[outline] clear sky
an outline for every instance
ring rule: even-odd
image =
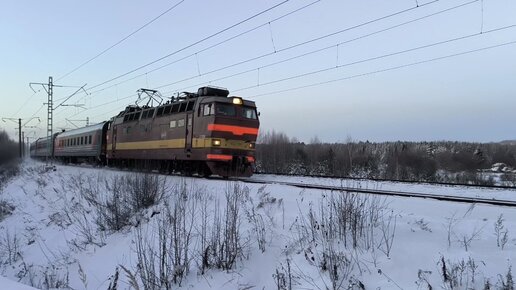
[[[90,1],[3,1],[0,22],[0,75],[2,82],[0,118],[34,118],[24,129],[30,137],[44,137],[46,125],[46,94],[42,89],[34,95],[28,82],[47,82],[52,75],[56,84],[68,86],[86,86],[89,95],[80,92],[66,104],[83,104],[84,108],[62,107],[55,110],[54,130],[75,128],[67,119],[80,126],[88,116],[92,123],[107,120],[136,100],[135,91],[140,88],[158,88],[166,98],[179,91],[196,91],[197,87],[209,84],[228,88],[232,94],[255,100],[261,114],[261,131],[277,130],[307,142],[316,135],[321,141],[336,142],[348,139],[376,141],[407,140],[458,140],[488,142],[516,138],[516,27],[507,27],[516,24],[516,0],[455,1],[373,0],[354,1],[334,0],[255,0],[249,1],[229,0],[211,1],[191,0],[157,1],[89,0]],[[179,5],[105,53],[69,75],[71,71],[175,5]],[[55,103],[73,93],[77,88],[62,87],[54,89]],[[105,82],[172,53],[172,55],[133,73],[101,85]],[[15,123],[5,119],[0,125],[15,139]],[[277,7],[227,30],[223,30],[276,5]],[[214,37],[199,41],[222,30]],[[491,47],[468,54],[461,53]]]

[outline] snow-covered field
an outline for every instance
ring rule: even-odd
[[[41,163],[27,161],[23,166],[22,173],[0,191],[0,201],[13,206],[14,210],[0,221],[0,277],[0,289],[26,289],[14,285],[13,281],[40,288],[103,289],[133,289],[136,284],[142,289],[149,289],[152,281],[158,284],[154,289],[270,289],[431,289],[483,289],[488,280],[492,289],[507,289],[509,270],[516,260],[516,208],[476,205],[397,197],[388,198],[307,190],[277,184],[263,185],[170,176],[161,177],[165,194],[156,205],[134,212],[118,230],[113,229],[113,219],[105,214],[103,206],[111,204],[116,188],[123,188],[123,177],[132,173],[86,167],[57,165],[56,171],[45,171]],[[473,195],[488,198],[513,199],[515,192],[508,191],[391,183],[343,181],[343,186],[447,194]],[[326,184],[340,181],[325,179],[292,178],[300,182]],[[117,211],[124,213],[124,196],[120,196]],[[268,181],[280,177],[267,176]],[[252,178],[265,179],[261,174]]]

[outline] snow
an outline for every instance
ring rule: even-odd
[[[0,289],[13,290],[35,290],[35,288],[25,285],[16,282],[8,279],[4,277],[0,276]]]
[[[73,246],[82,240],[80,226],[75,218],[66,217],[82,210],[83,202],[72,189],[73,179],[79,176],[93,181],[111,176],[128,174],[128,172],[79,166],[56,165],[56,171],[45,171],[41,162],[27,161],[23,166],[21,175],[11,181],[0,193],[0,199],[15,206],[13,213],[0,222],[0,271],[7,279],[0,277],[0,289],[25,289],[14,281],[43,288],[44,272],[67,281],[72,289],[107,289],[117,268],[121,265],[135,273],[138,261],[135,251],[136,231],[140,229],[151,237],[156,225],[156,221],[163,213],[152,216],[152,212],[161,209],[162,203],[142,212],[138,222],[117,232],[95,232],[95,238],[99,245],[89,244],[79,247]],[[498,284],[516,260],[516,209],[486,205],[474,205],[415,198],[389,197],[385,199],[385,222],[391,214],[396,224],[393,242],[389,256],[378,250],[347,250],[348,257],[356,261],[351,274],[342,289],[347,289],[348,284],[359,281],[368,289],[428,289],[422,282],[426,278],[434,289],[448,289],[440,276],[442,256],[449,266],[471,259],[476,263],[476,289],[480,288],[487,279],[494,285]],[[244,215],[241,226],[242,241],[246,244],[244,255],[231,270],[224,271],[213,268],[201,275],[195,262],[190,263],[190,272],[179,289],[277,289],[273,275],[283,271],[290,265],[295,281],[294,289],[324,289],[331,286],[327,271],[322,271],[316,262],[321,260],[321,245],[299,241],[301,222],[311,207],[316,215],[320,215],[321,204],[337,194],[318,190],[306,190],[278,184],[271,184],[263,188],[261,184],[240,183],[248,189],[257,213],[264,219],[266,241],[265,252],[260,251],[252,225]],[[251,179],[260,180],[298,182],[355,187],[516,200],[516,191],[506,190],[397,183],[263,175],[255,175]],[[215,207],[214,199],[223,200],[228,181],[216,179],[204,179],[167,176],[166,180],[171,185],[186,182],[189,186],[203,189],[210,207]],[[5,263],[5,242],[8,236],[19,240],[19,256],[12,263]],[[498,244],[493,224],[503,215],[503,227],[508,230],[508,240],[503,250]],[[131,289],[129,280],[121,270],[118,289]],[[90,211],[83,219],[93,223],[95,211]],[[463,278],[472,286],[467,268]],[[268,198],[263,207],[257,206],[264,196]],[[467,289],[465,281],[463,286],[453,289]],[[471,237],[466,249],[464,242]]]
[[[470,197],[475,197],[500,200],[507,200],[516,201],[516,189],[492,188],[473,187],[461,186],[426,184],[380,181],[330,178],[312,177],[282,176],[263,174],[258,174],[251,177],[252,180],[274,182],[283,181],[297,183],[301,183],[342,187],[366,189],[376,189],[381,190],[410,192],[430,194]]]

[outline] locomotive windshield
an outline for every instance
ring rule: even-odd
[[[234,105],[220,103],[216,103],[216,110],[215,108],[216,115],[225,116],[236,116],[236,109]]]

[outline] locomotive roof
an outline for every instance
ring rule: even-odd
[[[89,126],[76,129],[69,130],[59,134],[58,137],[66,137],[83,134],[92,132],[102,130],[102,129],[106,122],[102,122],[97,124]]]

